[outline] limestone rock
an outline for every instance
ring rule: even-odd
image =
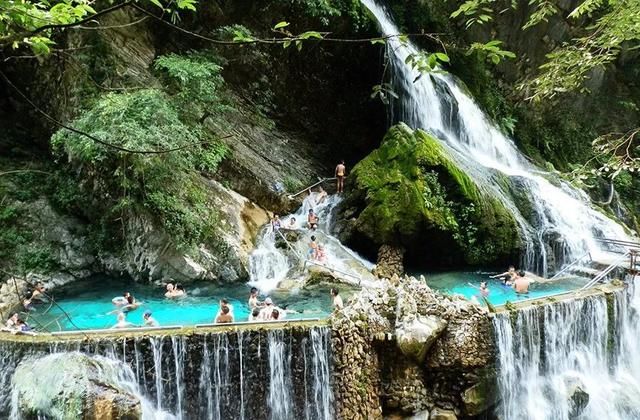
[[[470,416],[476,416],[486,411],[496,403],[498,393],[494,377],[490,377],[488,378],[483,378],[482,382],[478,383],[467,389],[462,394],[462,401],[464,405],[465,413]]]
[[[391,278],[395,275],[402,275],[404,271],[403,261],[404,257],[405,249],[402,247],[384,244],[379,247],[378,253],[377,262],[374,274],[382,278]]]
[[[447,410],[436,407],[431,411],[429,420],[457,420],[457,417],[455,413],[451,410]]]
[[[17,368],[12,378],[13,393],[17,397],[20,413],[29,418],[36,416],[64,420],[80,419],[87,420],[99,419],[104,420],[142,420],[141,400],[119,381],[119,373],[123,368],[120,362],[98,356],[92,357],[76,352],[51,354],[37,360],[29,359],[23,360]]]
[[[447,325],[446,321],[436,316],[428,315],[430,316],[420,316],[412,320],[404,322],[396,329],[397,344],[399,348],[405,356],[412,358],[418,362],[423,362],[426,356],[427,352],[440,335]]]

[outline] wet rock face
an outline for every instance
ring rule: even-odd
[[[489,316],[485,309],[461,298],[443,295],[430,289],[424,281],[409,277],[380,280],[378,288],[368,288],[355,295],[344,310],[332,316],[332,331],[335,373],[334,377],[338,418],[379,418],[384,415],[397,414],[407,417],[415,415],[444,420],[456,419],[460,416],[484,415],[495,403],[491,389],[495,382],[494,370],[495,350]]]
[[[114,361],[99,357],[92,357],[79,353],[58,353],[46,356],[37,360],[25,360],[16,368],[12,381],[14,395],[18,401],[18,411],[26,418],[50,418],[64,420],[80,419],[87,420],[137,420],[142,419],[141,403],[138,397],[122,387],[118,380],[118,370],[122,367]]]

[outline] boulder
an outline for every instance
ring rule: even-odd
[[[420,363],[424,362],[427,352],[440,335],[447,325],[446,321],[436,316],[428,315],[430,316],[422,316],[401,322],[396,329],[397,344],[399,348],[405,356],[410,357]]]
[[[494,376],[486,377],[480,382],[474,385],[464,391],[461,396],[465,412],[468,416],[476,416],[485,412],[497,402],[497,397],[498,393]]]
[[[74,420],[78,419],[89,420],[142,420],[142,404],[131,388],[120,379],[120,374],[128,369],[123,367],[120,362],[98,356],[91,357],[77,352],[51,354],[36,360],[32,359],[25,359],[18,365],[12,378],[13,400],[18,406],[14,408],[27,418],[52,418],[62,420]]]
[[[590,398],[589,394],[585,391],[582,382],[578,380],[574,380],[568,385],[569,387],[568,399],[569,403],[569,412],[568,414],[570,419],[579,418],[589,402]]]
[[[447,410],[436,407],[436,408],[432,409],[429,420],[457,420],[457,417],[455,413],[451,410]]]

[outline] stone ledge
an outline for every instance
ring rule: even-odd
[[[276,322],[266,322],[260,323],[256,322],[236,323],[229,325],[215,325],[198,327],[194,326],[173,327],[169,326],[151,329],[129,329],[122,331],[106,329],[100,332],[92,331],[81,331],[65,334],[38,333],[37,335],[15,335],[8,332],[0,332],[0,343],[48,343],[94,341],[115,340],[125,338],[182,336],[203,335],[213,333],[226,333],[240,331],[253,331],[298,328],[310,328],[318,326],[328,326],[330,322],[326,319],[314,319],[312,320],[295,320]]]

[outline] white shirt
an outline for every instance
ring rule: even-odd
[[[343,301],[341,297],[338,295],[336,295],[333,299],[333,304],[335,309],[343,309],[344,307]]]

